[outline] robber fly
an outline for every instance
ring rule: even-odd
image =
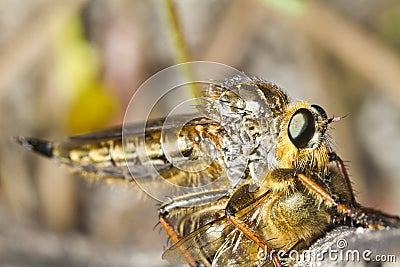
[[[253,77],[233,77],[224,81],[211,83],[205,90],[201,105],[202,115],[197,117],[178,116],[172,120],[155,120],[147,122],[144,134],[134,125],[122,129],[118,128],[72,137],[63,142],[50,142],[32,138],[18,137],[19,143],[26,147],[72,168],[83,175],[107,179],[117,179],[135,181],[152,181],[155,175],[149,175],[146,166],[151,166],[161,178],[180,187],[203,188],[201,190],[181,195],[176,193],[159,208],[159,221],[174,244],[164,252],[163,258],[173,263],[187,263],[192,266],[279,266],[283,263],[273,251],[280,250],[305,249],[332,228],[345,225],[377,229],[400,226],[400,218],[364,207],[356,202],[346,168],[342,160],[333,150],[330,144],[329,125],[341,118],[329,117],[322,107],[302,101],[293,101],[278,85]],[[177,144],[168,157],[163,146],[172,139]],[[260,253],[269,253],[269,257],[260,257]],[[203,168],[196,168],[203,163]]]

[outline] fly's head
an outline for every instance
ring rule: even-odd
[[[310,105],[304,102],[299,102],[292,105],[287,105],[278,122],[279,132],[277,140],[276,156],[278,160],[279,168],[286,169],[294,169],[300,172],[310,171],[322,174],[327,174],[329,165],[329,159],[328,154],[331,149],[326,133],[328,126],[334,119],[328,118],[326,113],[319,105]]]

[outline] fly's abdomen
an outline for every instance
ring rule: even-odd
[[[158,175],[178,185],[197,185],[207,183],[219,177],[223,171],[219,151],[219,141],[216,132],[219,125],[211,124],[197,124],[192,122],[181,127],[150,127],[143,134],[130,130],[122,139],[122,130],[117,128],[78,136],[74,136],[63,142],[54,142],[33,138],[18,137],[17,140],[23,147],[55,160],[59,163],[71,167],[74,171],[86,176],[93,175],[98,178],[114,178],[127,180],[138,179],[151,181],[154,175]]]
[[[126,163],[122,146],[122,139],[120,138],[99,141],[93,140],[81,140],[72,138],[64,142],[54,142],[33,138],[18,137],[17,140],[21,145],[28,149],[55,160],[59,163],[73,168],[73,171],[86,175],[95,175],[99,177],[116,178],[124,179],[129,177]],[[133,161],[135,160],[131,157]]]

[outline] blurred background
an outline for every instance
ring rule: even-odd
[[[279,0],[219,0],[149,0],[115,0],[77,0],[65,1],[43,0],[0,0],[0,266],[168,266],[167,262],[161,260],[161,253],[167,245],[167,236],[157,226],[157,203],[135,188],[114,184],[90,183],[47,160],[27,152],[13,142],[11,137],[19,135],[56,139],[62,139],[69,135],[91,131],[122,123],[124,112],[133,93],[147,78],[166,67],[188,60],[210,60],[230,65],[251,75],[255,75],[279,84],[295,99],[303,99],[323,106],[329,115],[348,116],[334,125],[335,151],[346,160],[359,203],[400,215],[400,2],[396,0],[311,1]]]

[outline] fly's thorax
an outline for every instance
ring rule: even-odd
[[[328,170],[329,160],[328,154],[330,151],[330,146],[328,140],[325,135],[329,121],[324,110],[320,107],[315,105],[310,105],[305,102],[298,102],[292,105],[288,105],[278,121],[278,125],[279,131],[277,141],[276,156],[278,160],[278,167],[285,169],[294,169],[302,172],[307,171],[314,171],[318,173],[326,174]]]
[[[276,120],[280,115],[289,101],[288,96],[276,85],[270,82],[254,77],[241,77],[237,76],[218,84],[211,84],[206,90],[204,99],[204,111],[206,116],[218,121],[224,130],[220,138],[221,148],[224,154],[224,159],[227,169],[228,177],[237,178],[239,173],[249,172],[253,181],[261,181],[265,176],[268,170],[277,166],[275,154],[277,125]]]

